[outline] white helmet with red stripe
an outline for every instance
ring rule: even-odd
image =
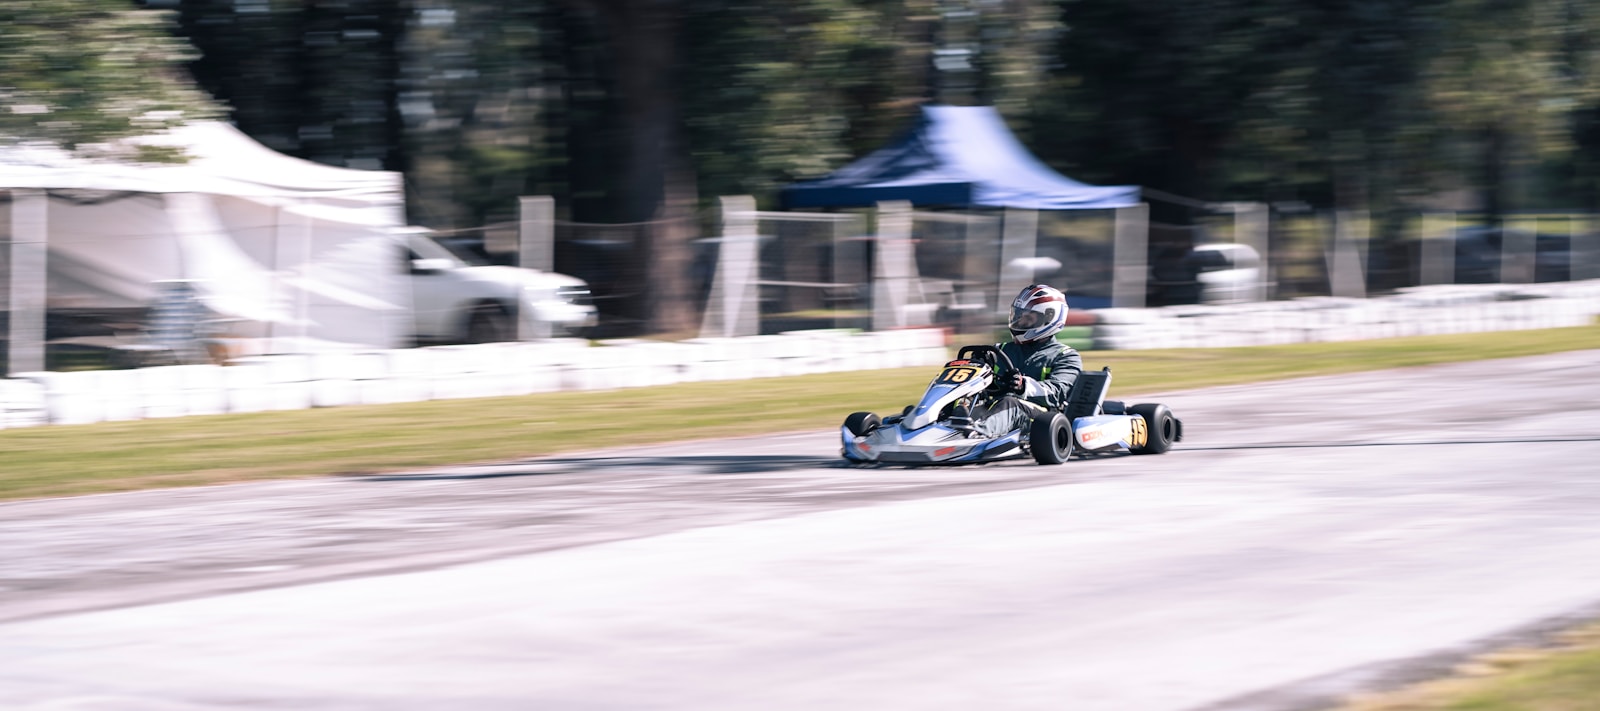
[[[1063,292],[1047,285],[1035,284],[1023,289],[1013,303],[1009,325],[1014,341],[1020,344],[1032,343],[1052,337],[1064,327],[1068,308]]]

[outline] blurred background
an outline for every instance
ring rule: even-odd
[[[1366,0],[1339,4],[1298,0],[522,0],[13,0],[0,9],[0,132],[11,145],[44,139],[83,152],[108,140],[208,118],[224,118],[269,149],[322,164],[403,175],[404,223],[425,228],[467,261],[516,266],[527,196],[549,196],[550,269],[585,281],[599,316],[589,335],[686,337],[703,332],[727,221],[721,196],[749,196],[755,201],[762,330],[825,325],[869,326],[877,214],[871,208],[828,208],[838,219],[782,219],[783,190],[888,146],[914,126],[924,105],[991,106],[1039,162],[1090,185],[1138,186],[1145,205],[1143,293],[1130,303],[1147,306],[1340,294],[1333,247],[1357,234],[1360,296],[1427,283],[1565,280],[1593,276],[1590,242],[1600,188],[1600,3],[1571,0]],[[1004,301],[1001,209],[959,205],[914,205],[915,271],[934,322],[972,332],[961,320]],[[1080,307],[1112,306],[1115,220],[1110,210],[1038,214],[1032,276],[1062,283]],[[1236,284],[1201,274],[1255,270]],[[1250,249],[1195,248],[1227,242]]]

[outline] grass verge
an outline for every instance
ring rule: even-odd
[[[836,426],[852,410],[895,412],[918,396],[935,369],[923,367],[608,391],[446,401],[0,430],[0,500],[308,476],[344,472],[378,472],[473,461],[494,461],[621,445]],[[1439,336],[1359,342],[1218,349],[1090,352],[1084,355],[1087,368],[1110,365],[1116,375],[1112,397],[1126,400],[1139,393],[1313,375],[1600,348],[1600,325],[1577,328]]]
[[[1501,650],[1481,655],[1459,666],[1451,676],[1423,682],[1394,691],[1357,697],[1336,711],[1594,711],[1600,708],[1600,623],[1561,632],[1548,646]]]

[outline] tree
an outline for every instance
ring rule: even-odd
[[[682,90],[689,142],[702,191],[708,195],[751,194],[770,206],[781,187],[796,180],[817,177],[882,144],[912,117],[928,92],[928,18],[914,14],[906,4],[865,2],[857,0],[797,0],[792,2],[730,3],[703,0],[689,4],[685,26],[687,46]]]
[[[1432,60],[1425,87],[1427,98],[1439,117],[1439,125],[1450,127],[1450,146],[1457,149],[1456,174],[1466,177],[1459,182],[1478,187],[1489,223],[1498,224],[1512,195],[1516,166],[1527,165],[1534,156],[1559,154],[1571,148],[1568,118],[1584,97],[1582,85],[1562,57],[1569,19],[1562,11],[1567,4],[1551,0],[1456,0],[1448,5],[1442,19],[1447,24]]]
[[[693,298],[689,281],[690,241],[698,231],[696,182],[683,133],[683,114],[679,98],[684,0],[569,0],[575,8],[596,15],[615,73],[615,88],[620,114],[623,164],[619,184],[619,221],[645,223],[641,239],[632,254],[644,296],[634,300],[634,316],[646,324],[647,332],[687,334],[696,327]]]
[[[169,33],[172,14],[146,11],[125,0],[34,0],[0,4],[0,117],[0,141],[47,141],[78,152],[109,151],[108,141],[155,132],[188,122],[220,115],[222,109],[194,87],[182,64],[193,56],[192,49]],[[140,159],[177,159],[173,152],[146,147],[138,149]]]
[[[179,32],[203,54],[191,67],[201,87],[236,108],[235,120],[240,129],[274,150],[327,164],[372,169],[404,170],[406,165],[396,96],[399,65],[398,48],[411,7],[411,0],[343,0],[337,3],[276,0],[185,0],[179,4]]]

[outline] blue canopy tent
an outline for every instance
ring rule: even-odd
[[[1139,186],[1092,186],[1064,177],[1039,161],[1016,139],[995,109],[988,106],[925,106],[915,127],[891,144],[819,179],[796,183],[783,189],[781,199],[786,209],[841,207],[871,207],[882,201],[903,200],[918,206],[1015,208],[1042,210],[1111,209],[1140,204]]]
[[[954,278],[967,288],[990,292],[980,297],[984,301],[994,300],[1002,312],[1017,288],[1048,273],[1078,306],[1143,305],[1144,281],[1141,265],[1146,258],[1147,214],[1139,186],[1095,186],[1072,180],[1042,163],[1016,138],[993,106],[924,106],[914,126],[892,143],[821,178],[790,184],[779,193],[784,209],[876,207],[886,203],[908,203],[913,207],[951,209],[968,213],[1003,210],[1004,237],[999,240],[999,265],[992,284],[980,284],[989,277],[971,273],[973,245],[956,250],[920,238],[916,261],[955,258],[962,273]],[[1100,245],[1053,240],[1050,253],[1041,253],[1037,241],[1040,212],[1114,210],[1112,244]],[[974,314],[971,297],[962,297],[963,309]]]

